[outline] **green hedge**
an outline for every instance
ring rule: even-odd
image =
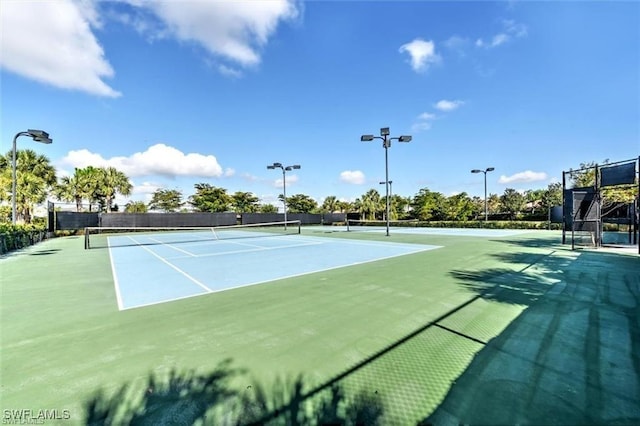
[[[15,225],[8,223],[0,223],[0,254],[4,254],[10,251],[22,248],[38,243],[46,238],[46,227],[42,225],[28,224],[23,224]]]
[[[391,221],[389,226],[400,227],[424,227],[447,228],[474,228],[497,229],[534,229],[549,230],[549,223],[546,221],[459,221],[396,221],[398,222]],[[386,221],[370,221],[362,225],[380,226],[384,226]],[[561,230],[563,224],[555,223],[551,223],[551,230]]]

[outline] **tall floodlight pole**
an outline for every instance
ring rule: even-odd
[[[361,142],[369,142],[375,139],[379,139],[383,141],[383,147],[385,150],[385,177],[386,199],[386,236],[389,236],[389,213],[390,209],[389,200],[389,194],[390,186],[388,166],[388,149],[391,145],[391,140],[397,140],[400,142],[409,142],[412,140],[412,136],[408,135],[404,135],[399,137],[390,137],[390,131],[388,127],[380,128],[380,136],[379,137],[372,135],[361,135]]]
[[[391,199],[390,204],[391,206],[392,202],[393,194],[392,188],[392,185],[393,181],[390,181],[388,182],[389,186],[389,198]],[[387,184],[384,182],[379,182],[380,185]]]
[[[283,166],[281,163],[275,162],[271,165],[267,165],[267,169],[274,169],[279,168],[282,170],[283,182],[283,194],[284,216],[284,228],[287,229],[287,213],[286,190],[286,172],[288,171],[300,169],[302,167],[299,165]]]
[[[487,173],[495,170],[495,168],[493,167],[489,167],[484,170],[476,169],[472,169],[471,173],[484,173],[484,196],[485,218],[485,224],[488,220],[488,216],[487,197]]]
[[[51,144],[52,140],[47,132],[41,130],[29,129],[29,130],[17,133],[13,139],[12,148],[12,224],[16,225],[17,219],[17,157],[16,159],[17,151],[17,139],[21,136],[30,136],[34,141],[46,144]]]

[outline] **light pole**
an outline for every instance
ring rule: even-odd
[[[283,192],[284,214],[284,228],[287,229],[287,214],[286,191],[286,171],[290,171],[296,169],[296,170],[302,167],[299,165],[283,166],[281,163],[275,162],[271,165],[267,165],[267,169],[274,169],[279,168],[282,170],[283,180]]]
[[[392,186],[393,181],[389,181],[389,196],[391,200],[389,204],[391,205],[392,203],[392,199],[393,195]],[[379,184],[383,185],[387,182],[381,181],[383,182],[379,182]]]
[[[12,150],[12,224],[15,225],[17,220],[17,161],[16,157],[17,149],[16,150],[18,136],[30,136],[34,141],[46,144],[51,144],[52,140],[47,132],[41,130],[29,129],[29,130],[17,133],[13,139]]]
[[[361,135],[361,142],[369,142],[375,139],[381,139],[383,142],[383,147],[385,150],[385,176],[386,198],[386,236],[389,236],[389,195],[390,185],[388,169],[388,149],[391,145],[391,140],[397,140],[400,142],[410,142],[413,136],[405,135],[398,137],[390,137],[390,131],[388,127],[380,129],[380,136],[377,137],[373,135]]]
[[[476,169],[472,169],[471,173],[484,173],[484,194],[485,216],[485,222],[489,221],[488,220],[487,198],[487,173],[495,170],[495,168],[493,167],[489,167],[484,170]]]

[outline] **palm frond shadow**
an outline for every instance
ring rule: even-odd
[[[348,396],[338,384],[319,392],[311,394],[305,392],[309,387],[303,377],[276,380],[269,387],[256,382],[242,391],[231,385],[234,379],[248,372],[231,367],[231,360],[225,360],[209,373],[199,373],[192,371],[180,372],[173,370],[163,376],[150,372],[143,386],[125,383],[109,396],[102,389],[85,402],[85,424],[94,426],[127,424],[136,425],[190,425],[197,423],[208,425],[326,425],[330,424],[351,425],[374,425],[383,424],[384,408],[382,400],[375,394],[361,392]]]
[[[469,289],[476,293],[484,299],[493,300],[504,303],[523,305],[531,305],[550,289],[551,284],[547,282],[541,281],[538,277],[501,268],[495,268],[479,271],[452,271],[450,274],[458,281],[460,285]]]
[[[489,241],[496,242],[516,246],[527,248],[548,248],[557,245],[561,245],[561,236],[562,235],[558,234],[558,238],[555,244],[551,243],[548,237],[532,237],[516,239],[506,239],[502,238]]]
[[[230,380],[242,370],[230,369],[230,360],[226,360],[210,373],[204,374],[192,371],[182,372],[171,370],[167,376],[161,376],[150,372],[144,388],[136,387],[131,383],[122,385],[112,396],[106,396],[102,390],[85,403],[86,425],[105,425],[125,423],[143,425],[180,424],[191,424],[200,419],[204,419],[209,408],[223,402],[237,394],[229,386]]]

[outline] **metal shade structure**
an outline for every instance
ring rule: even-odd
[[[267,165],[267,169],[273,170],[278,168],[282,170],[283,180],[283,193],[284,215],[284,224],[285,230],[287,227],[287,213],[286,190],[286,172],[288,171],[301,169],[301,166],[297,164],[288,166],[283,166],[282,163],[274,162],[273,164]]]
[[[495,168],[493,167],[489,167],[484,170],[479,169],[475,169],[471,170],[471,173],[484,173],[484,196],[485,222],[489,221],[488,220],[487,196],[487,173],[495,170]]]
[[[48,133],[42,130],[30,129],[29,130],[17,133],[13,138],[12,149],[12,224],[16,225],[17,219],[17,161],[16,157],[17,151],[17,139],[22,136],[26,136],[31,137],[34,141],[45,144],[50,144],[53,142]]]
[[[390,226],[389,222],[390,218],[390,187],[392,182],[389,180],[388,159],[388,149],[391,145],[391,140],[396,140],[400,142],[409,142],[412,140],[412,136],[408,135],[403,135],[399,137],[390,137],[390,131],[389,127],[380,128],[380,136],[375,136],[371,134],[365,134],[361,136],[360,141],[363,142],[369,142],[375,139],[379,139],[383,141],[383,147],[385,150],[385,181],[380,183],[385,184],[386,194],[386,236],[390,236]]]

